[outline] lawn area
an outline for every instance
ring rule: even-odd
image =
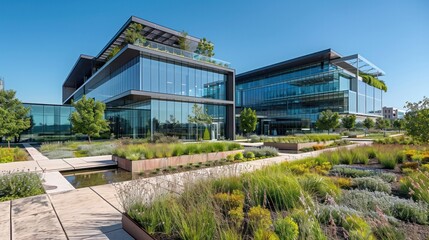
[[[428,239],[429,235],[428,219],[429,215],[429,153],[424,146],[377,145],[370,147],[359,147],[352,150],[345,149],[323,153],[318,157],[272,166],[250,173],[246,173],[239,176],[185,183],[184,191],[179,195],[175,193],[159,195],[150,204],[146,200],[147,195],[139,185],[128,185],[117,191],[127,214],[157,239],[345,239],[378,239]],[[177,189],[183,188],[178,185]]]

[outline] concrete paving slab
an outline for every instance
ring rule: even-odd
[[[49,194],[62,192],[74,190],[75,189],[63,176],[60,172],[56,171],[57,172],[46,172],[42,174],[43,180],[44,178],[43,186],[47,194],[48,193]]]
[[[64,232],[46,194],[41,195],[14,200],[12,202],[12,220],[11,218],[12,226],[12,239],[67,239]]]
[[[114,231],[122,228],[121,221],[121,213],[105,201],[89,188],[84,188],[75,190],[51,195],[51,200],[58,214],[60,220],[67,234],[70,239],[81,239]]]
[[[38,214],[39,212],[43,212],[47,211],[52,210],[52,207],[46,194],[41,194],[43,195],[40,195],[29,197],[14,200],[13,199],[11,204],[12,214],[12,218],[17,218],[30,216]]]
[[[61,159],[54,159],[52,160],[43,160],[37,161],[39,167],[45,171],[63,171],[74,170],[73,166],[72,166],[63,160]]]
[[[6,239],[9,240],[10,238],[10,228],[11,224],[10,219],[10,213],[11,203],[10,201],[6,201],[4,202],[0,202],[0,240]]]
[[[119,202],[117,197],[116,190],[113,184],[105,184],[107,185],[103,185],[91,187],[90,188],[99,195],[106,201],[114,207],[119,211],[122,212],[123,210]]]
[[[12,222],[12,239],[21,239],[25,240],[32,239],[67,239],[65,234],[55,214],[53,209],[47,211],[23,217],[13,217]]]

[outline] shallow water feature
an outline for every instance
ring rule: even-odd
[[[136,173],[132,173],[127,171],[120,168],[114,167],[116,168],[109,168],[85,170],[73,171],[62,172],[62,174],[67,180],[69,182],[76,188],[80,188],[101,185],[118,182],[127,181],[138,178],[143,177]]]

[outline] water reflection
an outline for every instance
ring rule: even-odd
[[[87,170],[76,171],[62,172],[63,176],[76,188],[80,188],[101,185],[118,182],[126,181],[134,179],[141,177],[138,173],[132,173],[119,168],[111,168],[109,169]]]

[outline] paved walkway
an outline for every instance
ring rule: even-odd
[[[29,144],[27,143],[23,143],[23,147],[24,146],[26,150],[32,158],[34,160],[50,160],[47,157],[40,153],[37,149],[33,147]]]

